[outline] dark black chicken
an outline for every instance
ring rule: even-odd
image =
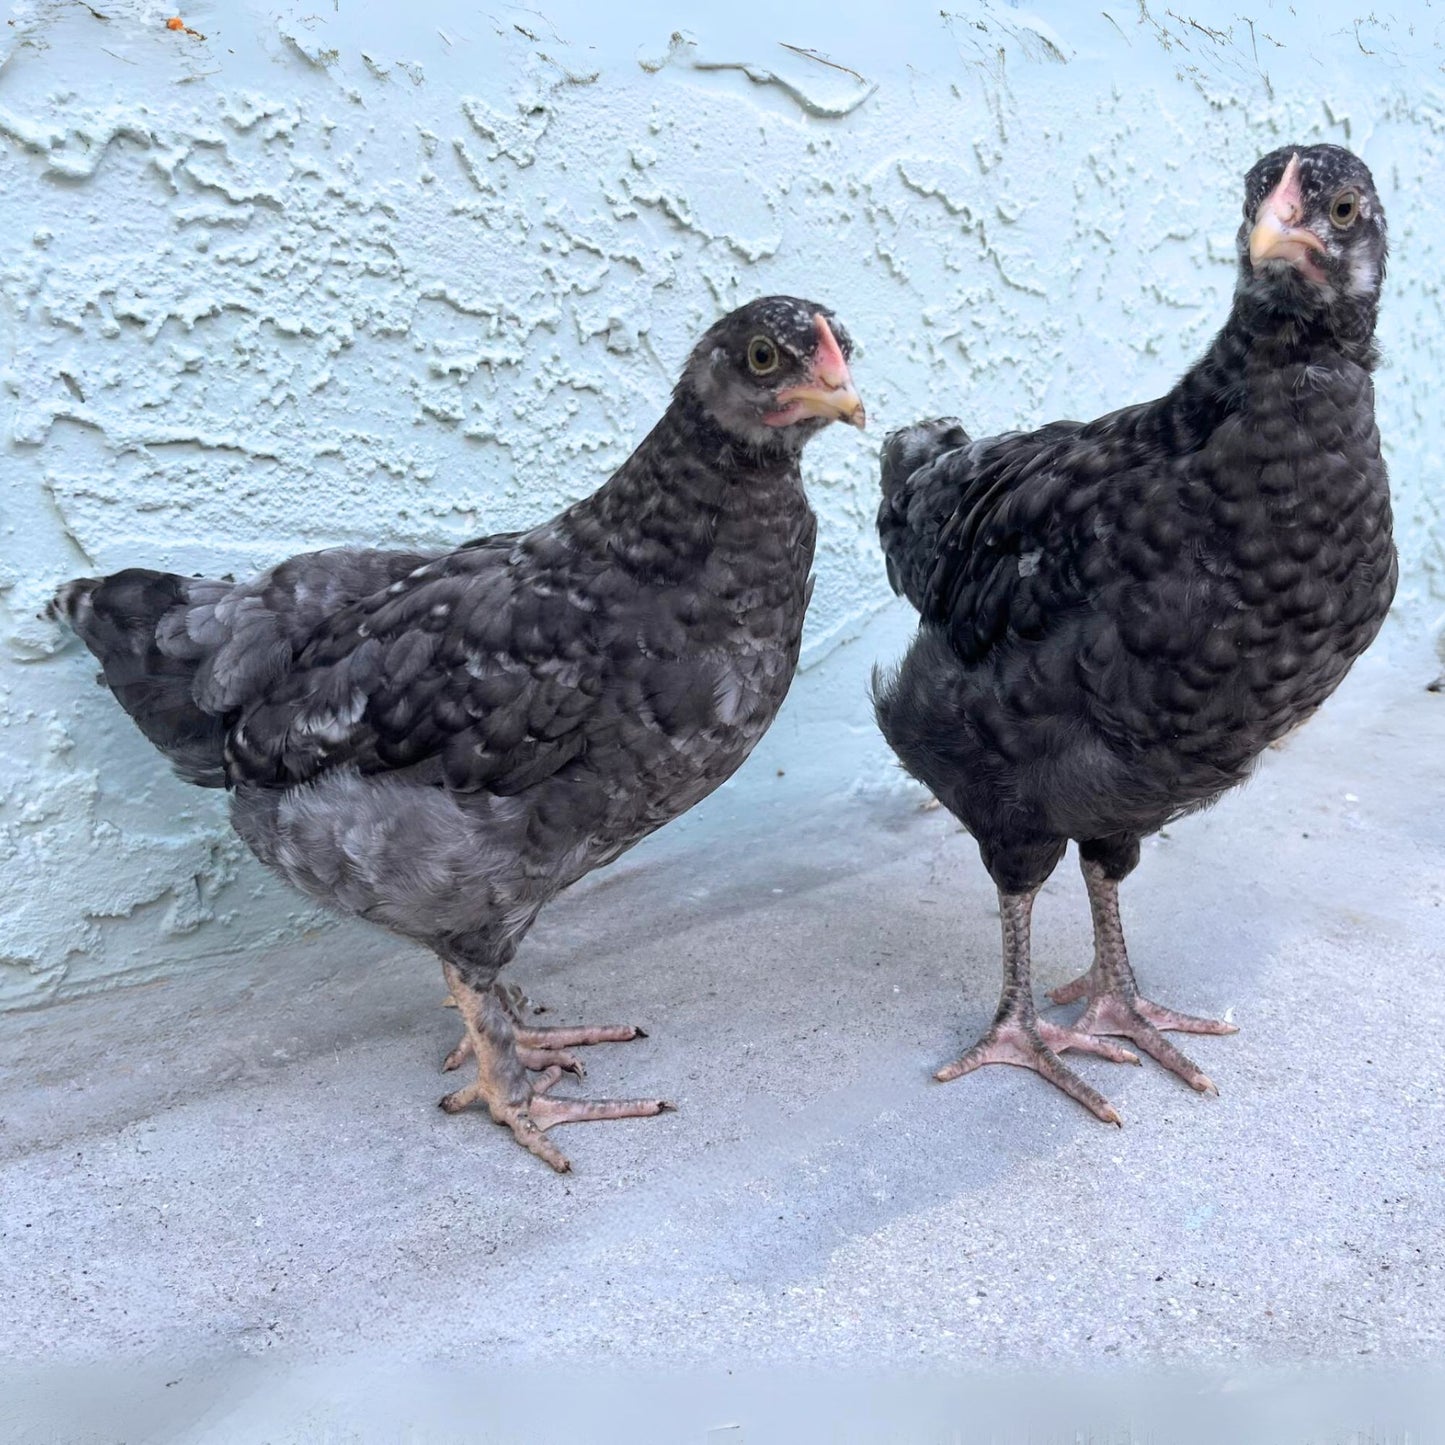
[[[1307,717],[1333,690],[1382,625],[1397,582],[1389,496],[1373,405],[1374,328],[1386,254],[1386,222],[1369,170],[1343,148],[1285,147],[1261,159],[1247,175],[1233,310],[1208,352],[1165,397],[1085,423],[1065,422],[973,442],[953,418],[896,431],[885,443],[879,527],[893,585],[918,607],[923,624],[897,675],[876,684],[877,718],[900,759],[970,830],[1000,894],[1004,988],[995,1020],[979,1043],[936,1074],[943,1081],[996,1061],[1033,1068],[1106,1121],[1119,1122],[1113,1107],[1058,1059],[1067,1048],[1138,1062],[1102,1035],[1124,1036],[1202,1092],[1214,1086],[1161,1032],[1230,1033],[1232,1025],[1182,1015],[1139,996],[1125,950],[1116,890],[1139,860],[1141,838],[1244,780],[1262,749]],[[1038,1019],[1030,985],[1029,927],[1032,901],[1072,840],[1077,841],[1094,920],[1094,962],[1087,974],[1053,994],[1056,1002],[1088,1001],[1072,1028]]]
[[[558,1122],[657,1114],[663,1101],[558,1099],[545,1092],[575,1063],[570,1046],[637,1037],[635,1028],[522,1029],[496,979],[547,900],[701,800],[739,767],[773,720],[795,673],[816,533],[798,467],[803,445],[834,418],[863,425],[864,412],[849,375],[850,338],[825,307],[779,296],[752,302],[712,326],[693,351],[662,420],[603,488],[532,531],[485,538],[443,555],[337,549],[294,558],[251,582],[233,583],[138,570],[65,584],[51,604],[102,662],[105,682],[141,729],[190,782],[230,789],[232,824],[264,864],[316,898],[425,944],[438,954],[467,1032],[449,1067],[474,1054],[478,1080],[441,1101],[451,1113],[479,1100],[523,1145],[560,1171],[568,1162],[543,1132]]]

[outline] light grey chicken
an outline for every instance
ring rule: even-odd
[[[566,1069],[581,1072],[568,1047],[639,1036],[633,1027],[522,1029],[495,981],[547,900],[704,798],[738,768],[773,720],[794,676],[809,588],[816,525],[801,484],[801,449],[833,418],[863,425],[864,412],[849,373],[850,338],[824,306],[778,296],[750,303],[714,324],[693,350],[663,418],[605,486],[532,531],[487,537],[443,555],[346,549],[297,556],[254,580],[235,583],[138,570],[65,584],[51,605],[102,662],[104,682],[147,736],[190,782],[230,789],[232,824],[264,864],[317,899],[429,946],[438,955],[467,1031],[449,1066],[475,1056],[477,1080],[441,1102],[452,1113],[478,1101],[527,1148],[560,1171],[570,1166],[544,1131],[561,1122],[657,1114],[664,1101],[560,1099],[547,1092]]]

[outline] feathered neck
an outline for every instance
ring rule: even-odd
[[[1333,356],[1372,371],[1378,358],[1375,336],[1379,299],[1377,291],[1357,296],[1337,290],[1323,292],[1301,276],[1266,277],[1255,274],[1242,263],[1232,308],[1221,338],[1230,335],[1247,344],[1252,355],[1267,363],[1288,364],[1295,361],[1318,362]]]
[[[659,422],[603,486],[558,517],[558,524],[577,546],[604,539],[610,555],[664,577],[696,565],[700,557],[772,521],[782,535],[794,532],[797,519],[809,516],[797,451],[783,446],[761,450],[748,446],[716,423],[690,394],[680,388]]]
[[[1159,430],[1171,446],[1184,450],[1202,443],[1227,415],[1244,407],[1263,376],[1295,366],[1372,370],[1377,360],[1374,332],[1377,298],[1335,297],[1329,302],[1300,290],[1266,286],[1255,277],[1242,277],[1229,316],[1207,351],[1154,408]]]

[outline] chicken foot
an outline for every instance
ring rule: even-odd
[[[1079,1031],[1125,1037],[1199,1092],[1218,1094],[1215,1085],[1184,1053],[1162,1035],[1164,1030],[1210,1035],[1227,1035],[1238,1031],[1231,1023],[1180,1013],[1141,997],[1127,954],[1118,903],[1118,880],[1109,877],[1101,863],[1084,858],[1080,864],[1088,891],[1094,928],[1095,958],[1089,971],[1049,994],[1054,1003],[1067,1004],[1086,997],[1088,1006],[1073,1026]]]
[[[528,1026],[522,1022],[521,1009],[527,999],[516,984],[494,983],[491,990],[512,1022],[518,1057],[527,1069],[542,1072],[554,1066],[581,1079],[586,1071],[582,1061],[570,1052],[570,1048],[606,1042],[625,1042],[648,1037],[644,1029],[633,1025],[563,1026]],[[468,1030],[443,1062],[443,1072],[451,1072],[475,1055],[472,1037]]]
[[[994,1021],[983,1037],[958,1059],[938,1069],[933,1077],[945,1083],[988,1064],[1002,1063],[1031,1068],[1105,1122],[1119,1124],[1119,1116],[1108,1101],[1064,1064],[1058,1055],[1070,1049],[1099,1056],[1114,1062],[1139,1063],[1138,1056],[1080,1027],[1068,1028],[1038,1018],[1032,995],[1030,949],[1031,912],[1037,889],[1021,893],[999,893],[1002,924],[1004,985]]]
[[[501,995],[493,987],[477,988],[468,983],[454,963],[443,962],[445,977],[466,1026],[471,1056],[477,1060],[477,1080],[443,1098],[439,1104],[447,1113],[458,1113],[477,1101],[485,1104],[494,1122],[508,1126],[519,1143],[558,1172],[570,1171],[570,1161],[546,1137],[546,1131],[560,1123],[653,1116],[673,1107],[662,1099],[593,1100],[552,1098],[549,1092],[565,1071],[559,1063],[529,1065],[518,1045],[518,1031]],[[569,1042],[584,1042],[577,1035],[598,1030],[561,1030],[520,1031],[525,1033],[566,1034]],[[542,1077],[534,1083],[528,1079],[528,1067],[543,1067]],[[636,1037],[639,1031],[633,1030],[626,1037]]]

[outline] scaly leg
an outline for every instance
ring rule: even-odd
[[[519,1143],[559,1172],[568,1172],[571,1163],[545,1136],[545,1131],[559,1123],[650,1116],[669,1110],[672,1106],[662,1099],[599,1100],[550,1098],[548,1092],[563,1074],[560,1065],[546,1065],[543,1077],[534,1084],[528,1079],[526,1064],[517,1045],[517,1031],[499,993],[491,986],[473,987],[454,963],[443,961],[445,977],[466,1026],[472,1056],[477,1060],[477,1080],[439,1101],[446,1113],[457,1113],[476,1101],[485,1103],[494,1122],[508,1126]]]
[[[961,1058],[939,1069],[934,1077],[944,1083],[987,1064],[1000,1063],[1032,1068],[1105,1122],[1120,1124],[1119,1116],[1105,1098],[1068,1068],[1057,1055],[1068,1049],[1094,1054],[1115,1062],[1138,1062],[1137,1056],[1080,1028],[1067,1028],[1039,1019],[1033,1002],[1030,972],[1030,925],[1033,902],[1038,889],[1020,893],[998,892],[1002,922],[1004,983],[999,1006],[991,1027]]]
[[[1140,996],[1127,954],[1118,903],[1118,879],[1110,877],[1101,861],[1080,858],[1091,906],[1095,945],[1094,963],[1085,974],[1050,993],[1054,1003],[1067,1004],[1087,997],[1089,1006],[1073,1026],[1080,1031],[1124,1036],[1199,1092],[1218,1093],[1210,1079],[1180,1050],[1164,1037],[1161,1029],[1219,1036],[1238,1032],[1234,1024],[1175,1012]]]

